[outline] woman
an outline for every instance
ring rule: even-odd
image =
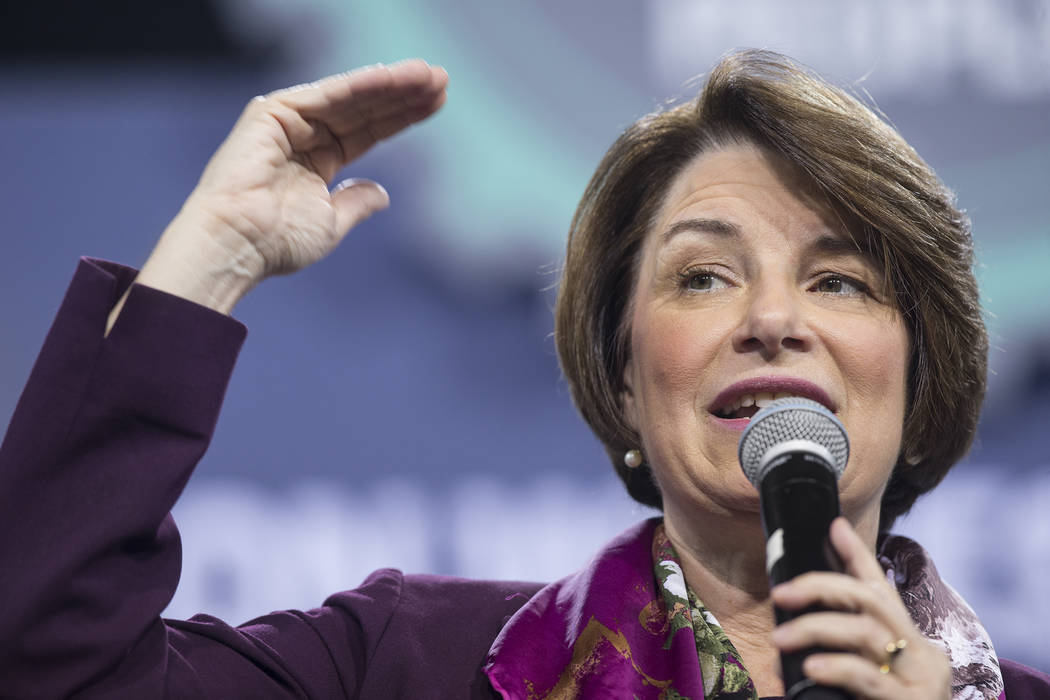
[[[349,180],[328,193],[334,173],[379,141],[434,113],[445,99],[446,73],[418,61],[373,67],[259,98],[250,104],[140,272],[93,260],[81,263],[0,451],[4,560],[0,695],[7,697],[267,697],[750,698],[782,695],[777,666],[780,652],[823,646],[804,666],[812,680],[870,698],[1042,697],[1050,691],[1050,677],[997,659],[978,621],[912,542],[883,534],[920,494],[933,487],[970,444],[984,387],[985,337],[978,310],[968,227],[935,176],[899,137],[859,103],[772,53],[750,52],[730,56],[715,69],[698,101],[638,121],[612,146],[585,193],[572,226],[555,326],[560,357],[579,409],[607,447],[631,495],[665,512],[619,536],[579,572],[556,583],[480,582],[379,570],[356,589],[335,594],[316,610],[273,613],[236,628],[204,615],[183,622],[158,619],[177,583],[180,552],[169,510],[208,442],[244,328],[224,315],[262,278],[305,268],[332,250],[352,226],[389,203],[376,183]],[[755,491],[736,465],[736,442],[756,404],[780,393],[807,396],[834,410],[849,431],[854,453],[840,484],[843,513],[829,533],[846,573],[812,573],[769,591]],[[774,629],[773,603],[787,610],[825,607]]]

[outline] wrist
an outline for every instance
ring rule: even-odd
[[[265,263],[261,255],[249,241],[217,219],[200,210],[184,207],[164,232],[136,279],[136,283],[151,287],[184,298],[222,313],[229,313],[240,299],[265,277]]]

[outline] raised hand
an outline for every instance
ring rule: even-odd
[[[858,698],[896,700],[947,700],[951,695],[951,670],[945,653],[924,637],[914,625],[903,603],[874,556],[843,517],[832,522],[831,541],[846,567],[847,574],[816,572],[805,574],[772,590],[773,601],[784,609],[799,610],[817,604],[829,611],[808,613],[780,626],[774,631],[773,640],[781,651],[795,651],[813,647],[841,650],[810,655],[804,665],[804,673],[820,684],[845,688]]]
[[[163,236],[136,280],[227,313],[240,297],[266,276],[294,272],[317,261],[333,250],[352,226],[389,204],[384,188],[370,181],[349,180],[329,192],[329,185],[338,171],[380,141],[433,114],[445,102],[448,73],[417,59],[388,65],[371,66],[253,99],[206,167],[199,182]],[[120,305],[111,313],[110,326],[119,312]]]

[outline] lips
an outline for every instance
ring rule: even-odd
[[[748,419],[773,400],[787,396],[796,396],[810,399],[819,402],[834,413],[837,409],[827,392],[812,382],[800,378],[769,376],[753,378],[736,382],[720,392],[708,408],[709,412],[722,419]]]

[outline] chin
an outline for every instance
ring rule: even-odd
[[[741,475],[742,483],[726,484],[717,490],[706,490],[689,504],[691,510],[695,511],[698,518],[707,519],[711,517],[740,519],[743,523],[752,518],[760,526],[760,503],[758,491]]]

